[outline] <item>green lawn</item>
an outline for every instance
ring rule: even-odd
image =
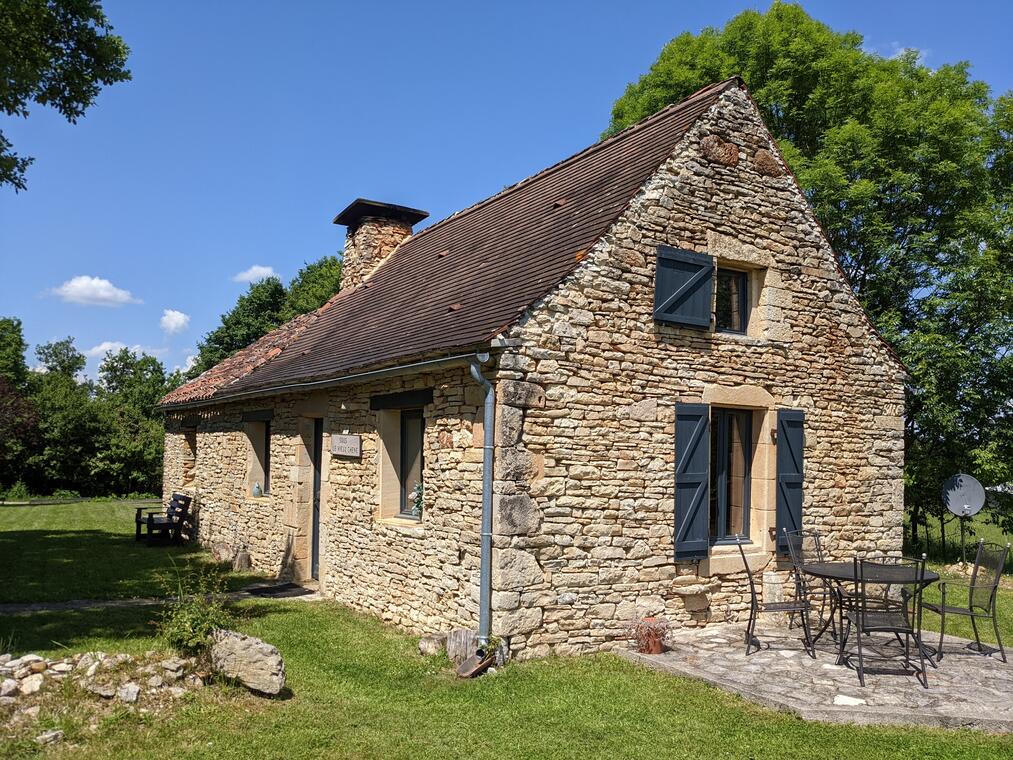
[[[182,568],[196,568],[213,564],[210,555],[194,546],[177,547],[167,546],[150,547],[134,540],[134,506],[129,503],[110,501],[91,501],[66,504],[0,507],[0,603],[21,602],[50,602],[74,599],[109,599],[166,594],[163,579],[175,563]],[[233,587],[249,581],[249,577],[230,576],[229,582]],[[149,509],[158,509],[158,505],[148,505]]]
[[[951,563],[960,560],[960,525],[958,519],[948,519],[946,527],[946,543],[942,544],[940,527],[938,519],[932,518],[926,525],[919,528],[919,546],[906,548],[913,557],[925,551],[931,561]],[[966,555],[969,562],[974,560],[976,543],[980,539],[1002,545],[1013,542],[1013,535],[1005,533],[1000,527],[987,522],[984,515],[980,513],[968,521],[966,541]],[[1006,572],[1013,573],[1013,555],[1007,559]],[[906,536],[911,532],[908,526]]]
[[[468,681],[455,680],[445,657],[423,658],[417,654],[416,640],[331,603],[244,602],[242,629],[276,644],[285,656],[291,694],[287,699],[265,700],[228,690],[208,689],[188,703],[170,720],[126,716],[104,725],[96,736],[83,736],[68,725],[68,741],[82,744],[55,749],[56,757],[93,758],[236,758],[513,758],[784,758],[792,760],[847,758],[1008,758],[1013,756],[1013,737],[996,737],[968,731],[852,727],[815,724],[761,708],[701,683],[648,671],[610,655],[512,664],[494,676]],[[143,651],[157,646],[146,623],[153,611],[130,609],[103,612],[87,611],[70,616],[47,613],[23,617],[18,625],[19,650],[60,651],[50,643],[55,639],[75,649]],[[11,757],[15,749],[0,746],[0,756]],[[12,623],[0,621],[0,638]]]
[[[497,675],[472,681],[458,681],[445,657],[423,658],[417,654],[416,640],[334,604],[253,600],[237,606],[241,629],[277,645],[285,657],[291,695],[277,700],[258,699],[233,688],[214,687],[187,699],[174,716],[142,716],[123,711],[92,735],[66,716],[42,713],[39,727],[59,726],[67,731],[66,743],[43,753],[67,758],[236,758],[526,758],[667,757],[831,759],[838,758],[1013,758],[1013,738],[963,731],[837,726],[810,723],[758,707],[699,682],[651,672],[609,655],[511,664]],[[198,566],[211,563],[206,555],[193,549],[149,549],[133,542],[132,508],[111,502],[37,507],[0,507],[0,573],[6,581],[2,601],[148,595],[171,558]],[[159,613],[158,607],[131,607],[0,616],[0,649],[51,655],[92,649],[136,653],[162,648],[151,622]],[[1002,602],[1004,633],[1013,643],[1013,591],[1005,590]],[[43,752],[28,744],[7,745],[0,738],[0,758],[19,757]]]

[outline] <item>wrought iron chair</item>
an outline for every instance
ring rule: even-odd
[[[762,648],[755,638],[755,629],[757,618],[760,613],[776,612],[789,614],[800,613],[803,629],[803,645],[806,651],[811,657],[815,658],[808,618],[809,603],[804,598],[798,597],[791,601],[775,602],[761,602],[757,591],[754,576],[749,566],[741,541],[738,547],[749,586],[750,596],[750,614],[745,635],[746,647],[746,656],[752,654],[754,645],[757,652]]]
[[[969,583],[951,582],[940,582],[941,600],[939,604],[931,603],[924,604],[925,609],[940,615],[940,638],[935,660],[942,661],[946,615],[956,615],[969,617],[974,631],[976,651],[984,653],[984,648],[981,642],[977,624],[979,620],[991,620],[1002,661],[1007,662],[997,622],[996,606],[998,586],[1010,551],[1010,543],[1003,546],[986,542],[982,539],[978,544],[976,557]]]
[[[920,559],[898,558],[855,559],[855,590],[850,599],[844,620],[846,626],[840,638],[839,662],[845,661],[845,646],[853,626],[856,633],[859,682],[865,687],[865,658],[862,642],[863,635],[878,633],[892,634],[903,647],[905,669],[913,669],[923,687],[928,688],[925,651],[921,638],[922,616],[922,594],[924,583],[926,558],[924,554]],[[919,665],[915,667],[912,661],[911,644],[917,649]]]
[[[811,579],[803,570],[803,566],[810,563],[826,561],[819,532],[812,529],[804,529],[793,531],[782,530],[793,569],[793,576],[797,597],[808,602],[810,611],[816,611],[817,605],[820,624],[828,611],[833,614],[835,587],[829,581]],[[789,628],[793,628],[795,615],[789,617]],[[836,624],[830,634],[837,640]]]

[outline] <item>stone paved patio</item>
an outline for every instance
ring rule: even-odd
[[[840,723],[913,725],[974,728],[994,732],[1013,732],[1013,663],[1004,665],[997,655],[983,656],[967,649],[966,640],[947,637],[943,659],[938,669],[929,668],[927,691],[912,674],[905,674],[897,640],[879,639],[877,649],[895,659],[866,657],[866,687],[860,687],[855,669],[836,665],[836,645],[828,634],[817,645],[815,660],[807,656],[801,644],[799,631],[789,631],[786,626],[761,620],[756,634],[764,649],[747,657],[744,645],[744,624],[713,625],[698,629],[681,629],[670,634],[670,650],[660,655],[644,655],[628,650],[619,651],[622,656],[661,671],[701,679],[763,705],[795,713],[805,719]],[[937,641],[930,633],[925,643]]]

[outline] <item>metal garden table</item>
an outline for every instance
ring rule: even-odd
[[[844,562],[820,562],[804,564],[801,569],[807,575],[837,584],[839,593],[831,596],[831,610],[820,628],[813,636],[814,645],[832,624],[839,598],[844,592],[843,585],[848,583],[857,584],[856,567],[853,561]],[[908,567],[900,566],[879,569],[877,577],[866,580],[889,582],[898,584],[913,583],[917,580]],[[938,581],[940,577],[938,573],[925,569],[923,579],[923,588]]]

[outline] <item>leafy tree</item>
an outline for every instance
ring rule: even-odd
[[[73,337],[68,337],[62,340],[39,345],[36,349],[36,356],[46,373],[51,373],[73,378],[85,368],[87,358],[73,346]]]
[[[141,409],[116,396],[100,396],[93,404],[94,415],[101,423],[96,439],[96,446],[88,464],[90,483],[101,484],[101,490],[107,493],[127,494],[132,493],[153,493],[161,491],[161,482],[164,436],[164,426],[161,420],[153,418],[149,409]]]
[[[99,438],[103,431],[103,422],[95,412],[90,384],[75,379],[76,370],[68,373],[60,368],[34,375],[32,399],[40,417],[38,444],[25,463],[25,480],[33,493],[50,493],[58,489],[74,490],[87,494],[109,491],[102,484],[92,480],[90,463],[97,451]]]
[[[206,336],[198,346],[198,355],[189,376],[195,377],[261,337],[282,323],[281,315],[286,296],[285,288],[277,277],[270,277],[251,284],[247,293],[240,296],[235,306],[221,317],[221,325]]]
[[[6,379],[14,388],[18,389],[26,387],[29,371],[24,357],[28,346],[24,339],[21,320],[13,317],[0,318],[0,378]]]
[[[33,403],[10,382],[6,377],[0,376],[0,492],[23,479],[24,467],[37,439],[39,431],[39,417]]]
[[[317,261],[305,265],[290,282],[281,314],[282,322],[287,321],[298,315],[314,311],[339,291],[341,278],[341,261],[335,256],[325,256]]]
[[[164,366],[157,358],[142,353],[138,355],[124,347],[119,352],[108,352],[99,368],[100,390],[103,396],[115,398],[120,405],[124,405],[136,410],[144,417],[154,418],[159,415],[154,409],[159,400],[167,391],[167,381]]]
[[[1013,94],[992,100],[987,85],[969,78],[967,62],[928,69],[911,50],[892,60],[864,51],[859,33],[838,33],[807,15],[799,6],[775,2],[767,12],[745,11],[719,29],[709,28],[696,35],[685,32],[666,45],[650,70],[614,103],[609,135],[708,84],[738,74],[744,78],[766,122],[809,199],[860,299],[882,333],[893,343],[913,373],[907,412],[907,501],[915,530],[927,512],[939,513],[941,480],[959,468],[980,475],[986,484],[1013,481],[1013,414],[1010,390],[1013,311],[1010,294],[1013,244]],[[1013,512],[998,510],[994,518],[1013,521]]]
[[[125,67],[129,50],[122,39],[115,35],[97,0],[0,0],[0,111],[9,116],[28,117],[30,102],[52,107],[74,124],[93,103],[103,86],[130,79],[130,73]],[[18,190],[26,190],[25,173],[34,159],[15,154],[10,143],[0,131],[0,185],[7,184]]]

